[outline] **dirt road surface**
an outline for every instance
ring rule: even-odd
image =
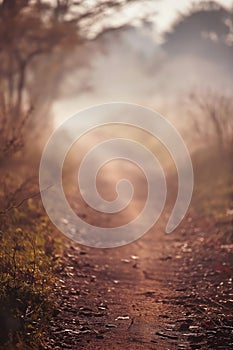
[[[140,239],[123,247],[108,249],[99,249],[82,246],[68,239],[64,240],[64,251],[57,274],[58,278],[55,290],[57,309],[50,323],[49,335],[44,348],[53,350],[68,349],[123,350],[152,349],[156,350],[195,349],[220,349],[227,350],[233,348],[233,329],[232,244],[225,242],[221,233],[232,229],[232,217],[222,223],[201,220],[191,208],[182,223],[172,234],[165,234],[164,230],[169,213],[165,213],[156,225]],[[77,213],[96,225],[100,220],[83,207],[77,209]],[[102,186],[107,192],[108,186]],[[103,216],[101,225],[105,220]],[[141,198],[137,196],[139,203]]]

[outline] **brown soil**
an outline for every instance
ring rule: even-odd
[[[58,309],[51,322],[50,336],[47,341],[46,349],[117,349],[157,349],[225,349],[233,349],[233,322],[232,313],[233,309],[232,272],[232,245],[224,241],[223,231],[232,230],[232,222],[226,222],[221,225],[203,222],[189,215],[183,224],[173,233],[167,236],[163,231],[163,221],[138,241],[119,248],[111,249],[98,249],[83,247],[68,240],[60,265],[59,278],[55,291],[58,305]]]
[[[205,221],[196,216],[191,208],[182,224],[172,234],[164,234],[169,212],[168,208],[155,226],[138,241],[118,248],[108,249],[89,248],[67,240],[66,241],[58,275],[59,280],[54,291],[59,308],[51,321],[50,333],[45,348],[54,350],[67,349],[123,350],[152,349],[156,350],[191,349],[233,349],[233,300],[232,277],[233,266],[232,251],[233,226],[232,217],[226,217],[226,221],[219,223]],[[106,216],[99,217],[90,212],[85,206],[80,207],[80,198],[72,201],[78,204],[77,213],[96,225],[111,225],[111,220]],[[111,200],[108,194],[112,192],[112,185],[103,177],[100,187],[103,196]],[[137,212],[142,200],[141,193],[141,179],[138,173],[136,200],[133,210]],[[172,205],[176,191],[174,179],[170,179],[172,192],[167,202]]]

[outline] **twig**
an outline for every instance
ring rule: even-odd
[[[134,318],[132,318],[131,321],[130,325],[128,326],[128,330],[133,326],[134,322]]]
[[[36,197],[45,191],[54,186],[55,185],[51,185],[41,191],[38,192],[33,194],[30,196],[24,198],[17,204],[10,206],[4,210],[0,211],[0,215],[5,215],[10,211],[14,209],[16,209],[20,207],[24,202],[35,197]]]

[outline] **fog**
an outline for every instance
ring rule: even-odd
[[[167,33],[160,34],[156,28],[156,22],[146,22],[141,26],[135,26],[127,25],[117,29],[111,29],[102,33],[93,41],[84,46],[89,65],[82,68],[79,68],[67,74],[62,83],[60,99],[54,103],[53,110],[55,125],[59,125],[64,120],[84,108],[97,104],[115,101],[128,102],[138,104],[155,109],[182,129],[183,125],[187,125],[187,109],[186,100],[189,94],[196,89],[203,91],[208,89],[217,90],[221,92],[231,93],[232,89],[231,69],[232,55],[232,43],[227,42],[232,34],[232,28],[226,26],[230,32],[225,32],[223,37],[221,32],[222,28],[218,27],[226,17],[228,11],[221,7],[205,12],[196,8],[196,15],[189,14],[185,18],[178,15],[176,23],[184,21],[188,31],[184,26],[183,34],[177,26],[177,33],[171,37]],[[219,17],[215,32],[212,27],[212,21]]]

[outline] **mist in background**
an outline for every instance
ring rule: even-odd
[[[194,91],[202,93],[210,90],[224,94],[231,95],[233,86],[232,80],[233,66],[233,13],[230,1],[216,3],[210,2],[196,1],[191,5],[188,1],[179,2],[179,8],[166,1],[153,2],[153,7],[157,15],[140,25],[125,24],[119,28],[112,28],[103,32],[92,41],[84,45],[82,54],[88,58],[88,64],[73,70],[64,75],[60,89],[60,96],[53,105],[53,112],[55,127],[64,120],[82,109],[96,104],[116,101],[136,103],[155,109],[173,122],[185,134],[185,129],[191,118],[188,112],[191,108],[189,98]],[[189,132],[188,143],[194,142]]]

